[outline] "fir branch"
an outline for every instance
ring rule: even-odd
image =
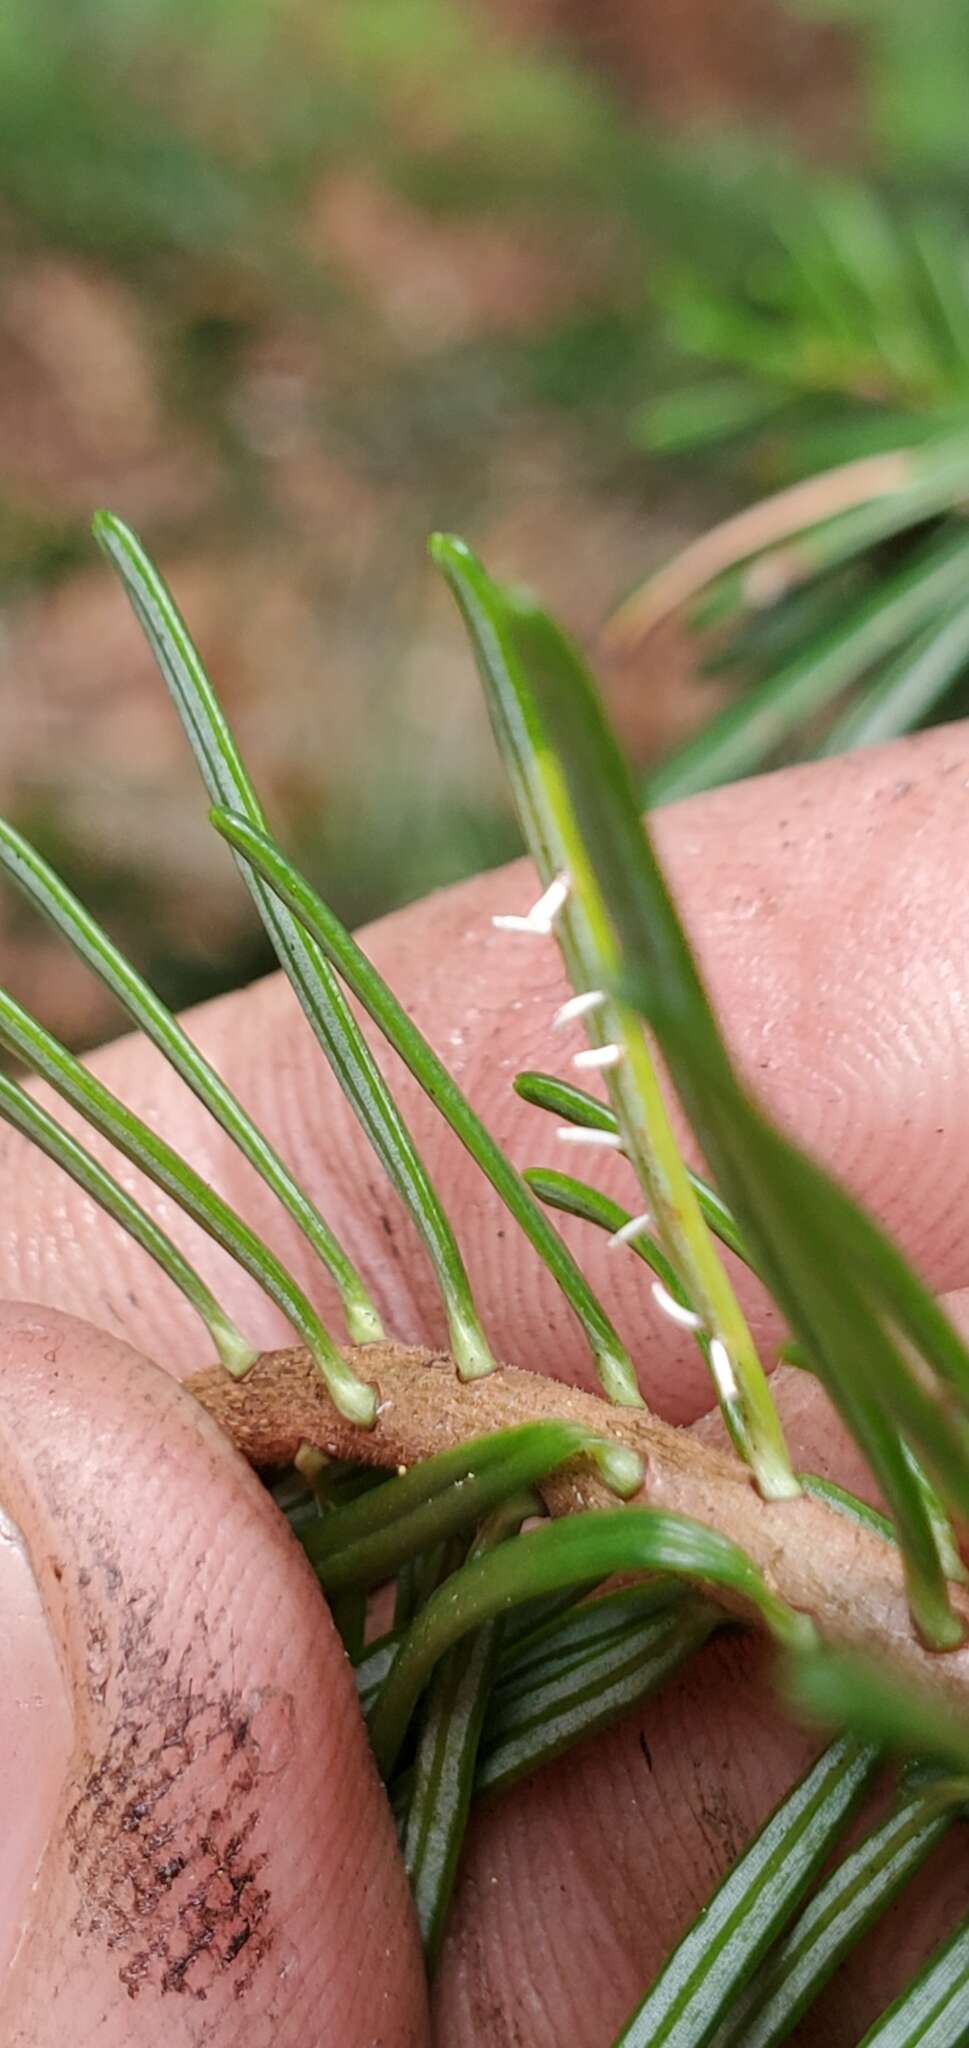
[[[396,1471],[478,1436],[531,1421],[556,1418],[577,1424],[593,1436],[610,1439],[642,1457],[647,1479],[637,1501],[691,1519],[727,1537],[748,1555],[786,1605],[811,1617],[827,1644],[877,1656],[894,1672],[917,1683],[928,1699],[946,1700],[964,1712],[969,1701],[969,1650],[962,1648],[941,1657],[926,1651],[911,1627],[899,1552],[877,1529],[853,1522],[811,1492],[784,1503],[764,1501],[741,1461],[644,1411],[617,1407],[592,1394],[507,1365],[483,1380],[463,1384],[445,1353],[384,1343],[366,1347],[366,1373],[378,1392],[376,1421],[368,1432],[354,1428],[333,1408],[307,1354],[296,1349],[264,1354],[241,1385],[215,1367],[191,1377],[188,1387],[251,1463],[262,1469],[289,1465],[302,1443],[311,1443],[328,1456]],[[615,1499],[589,1460],[579,1457],[536,1488],[553,1516],[615,1505]],[[969,1622],[969,1594],[953,1585],[950,1598],[962,1622]]]

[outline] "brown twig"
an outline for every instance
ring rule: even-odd
[[[510,1366],[472,1383],[461,1383],[448,1355],[389,1343],[346,1354],[380,1391],[376,1425],[366,1433],[338,1415],[307,1352],[297,1349],[265,1354],[241,1383],[216,1366],[189,1379],[188,1389],[221,1426],[252,1465],[267,1469],[290,1463],[303,1442],[332,1456],[393,1470],[482,1434],[541,1418],[565,1418],[638,1451],[646,1474],[641,1502],[689,1516],[731,1538],[752,1557],[769,1583],[788,1604],[812,1616],[827,1641],[878,1656],[964,1708],[969,1698],[969,1646],[941,1655],[927,1652],[912,1631],[898,1551],[888,1541],[845,1518],[808,1494],[784,1503],[766,1503],[738,1459],[643,1411],[613,1407],[594,1395]],[[586,1461],[578,1461],[540,1487],[551,1514],[617,1504]],[[952,1604],[969,1625],[969,1594],[952,1586]]]
[[[662,619],[680,607],[716,577],[743,560],[790,539],[808,526],[901,489],[912,481],[915,467],[910,450],[898,450],[858,459],[796,483],[726,519],[692,543],[648,581],[634,589],[614,613],[604,629],[606,644],[626,650],[644,639]],[[765,577],[762,601],[777,597],[799,570],[796,546],[787,550],[784,562],[778,556],[769,589]]]

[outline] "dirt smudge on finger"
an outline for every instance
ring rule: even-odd
[[[118,1977],[132,2001],[151,1993],[203,2001],[228,1972],[235,1996],[242,1999],[275,1940],[264,1850],[258,1846],[263,1786],[285,1768],[295,1749],[295,1708],[291,1694],[271,1688],[243,1691],[227,1684],[210,1647],[212,1609],[200,1607],[192,1618],[190,1642],[175,1650],[159,1625],[159,1597],[127,1584],[120,1560],[100,1545],[78,1577],[92,1696],[103,1707],[103,1735],[80,1763],[65,1828],[69,1867],[80,1895],[72,1926],[82,1944],[100,1943],[117,1957]]]

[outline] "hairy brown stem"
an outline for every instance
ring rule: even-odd
[[[911,1628],[898,1551],[891,1544],[806,1494],[793,1501],[766,1503],[738,1459],[641,1410],[613,1407],[599,1397],[511,1366],[486,1378],[462,1384],[447,1354],[387,1343],[345,1354],[380,1391],[376,1426],[365,1432],[339,1416],[307,1351],[294,1349],[265,1354],[241,1382],[217,1366],[190,1378],[187,1388],[219,1423],[251,1464],[265,1469],[290,1463],[302,1442],[330,1455],[393,1470],[485,1433],[544,1418],[568,1419],[639,1452],[646,1477],[640,1501],[688,1516],[732,1538],[752,1557],[771,1586],[790,1605],[812,1616],[827,1641],[879,1657],[965,1708],[969,1700],[969,1645],[943,1655],[926,1652]],[[586,1460],[580,1460],[542,1484],[540,1491],[553,1515],[616,1504]],[[969,1625],[969,1594],[952,1586],[952,1605]]]

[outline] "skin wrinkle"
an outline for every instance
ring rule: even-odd
[[[716,793],[665,813],[657,828],[672,879],[744,1067],[781,1119],[814,1140],[837,1170],[848,1156],[857,1183],[939,1289],[968,1282],[969,1165],[964,1129],[969,951],[961,884],[966,815],[966,734],[952,727],[904,744]],[[712,1853],[693,1816],[694,1768],[709,1752],[739,1840],[797,1773],[804,1738],[742,1708],[758,1684],[740,1642],[702,1652],[703,1684],[681,1693],[675,1685],[648,1709],[654,1762],[633,1815],[622,1806],[638,1768],[640,1716],[519,1791],[517,1807],[494,1800],[475,1818],[456,1919],[436,1995],[439,2048],[503,2048],[524,2035],[525,2048],[553,2048],[565,2033],[575,2048],[600,2048],[698,1902]],[[562,1068],[560,1041],[542,1038],[537,1011],[513,1009],[540,976],[550,1013],[559,995],[548,954],[490,933],[489,913],[527,901],[530,882],[523,867],[452,892],[372,929],[364,943],[447,1059],[452,1031],[462,1031],[463,1080],[489,1121],[496,1112],[523,1160],[555,1157],[539,1114],[514,1101],[508,1084],[521,1042],[533,1064]],[[292,1163],[401,1322],[400,1336],[433,1335],[427,1268],[417,1256],[405,1287],[371,1207],[370,1168],[289,992],[272,983],[199,1011],[190,1026],[231,1083],[278,1133],[283,1103]],[[205,1360],[194,1318],[129,1246],[110,1253],[110,1311],[100,1301],[110,1232],[46,1165],[8,1138],[3,1154],[14,1199],[0,1245],[0,1283],[101,1321],[187,1374]],[[474,1226],[460,1231],[497,1350],[588,1385],[588,1365],[573,1323],[490,1197],[474,1190]],[[529,1907],[539,1844],[560,1845],[568,1893],[543,1892],[557,1945],[558,1983],[531,2036],[524,2018],[540,1935],[522,1949],[505,1939],[512,1912]],[[247,1167],[208,1136],[199,1148],[225,1191],[281,1249],[331,1317],[334,1300]],[[860,1957],[814,2039],[837,2048],[854,2042],[901,1963],[890,1947],[877,1968]],[[626,1332],[643,1328],[644,1287],[635,1259],[606,1254],[602,1241],[577,1232],[584,1264]],[[403,1107],[434,1162],[445,1204],[462,1219],[474,1178],[408,1082]],[[688,1344],[653,1326],[639,1358],[647,1391],[667,1415],[683,1413]],[[207,1242],[198,1262],[260,1341],[279,1342],[280,1320]],[[98,1057],[99,1068],[135,1106],[158,1097],[157,1072],[129,1041]],[[174,1083],[167,1135],[194,1154],[202,1112]],[[610,1945],[590,1970],[583,1930],[605,1893],[612,1900]],[[800,1399],[810,1465],[825,1442],[826,1412],[807,1389]],[[855,1040],[905,1057],[845,1067],[838,1044]],[[948,1850],[945,1907],[969,1873],[961,1834]],[[62,1263],[48,1233],[50,1216],[71,1220],[70,1259]],[[465,1947],[479,1987],[476,2012],[458,1990]],[[661,1889],[652,1850],[666,1829],[669,1886]],[[177,1222],[175,1232],[195,1252],[197,1232]],[[904,918],[899,914],[898,876],[908,877]],[[701,1384],[691,1363],[688,1400]],[[472,1897],[484,1916],[471,1930]]]

